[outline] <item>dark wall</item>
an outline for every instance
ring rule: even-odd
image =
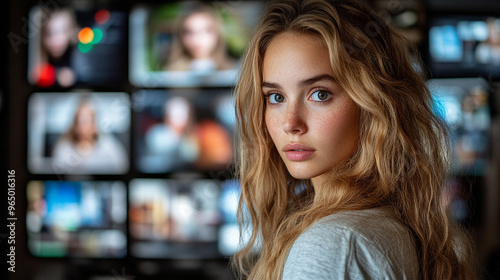
[[[5,39],[0,41],[0,122],[0,129],[2,132],[0,138],[0,168],[2,176],[6,175],[8,156],[7,148],[8,146],[8,137],[7,112],[8,96],[7,92],[8,88],[7,77],[8,66],[7,61],[8,40],[6,40],[9,29],[9,14],[10,2],[7,1],[0,10],[0,36]],[[0,262],[2,263],[0,275],[1,279],[7,279],[7,271],[5,266],[6,262],[7,236],[6,229],[2,228],[0,231]],[[2,190],[0,204],[0,220],[3,222],[6,218],[6,213],[4,210],[7,206],[7,200],[4,199],[6,191]]]

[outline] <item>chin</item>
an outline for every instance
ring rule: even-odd
[[[328,173],[332,170],[330,168],[323,166],[323,169],[319,169],[317,165],[311,166],[304,166],[290,165],[286,165],[289,174],[294,178],[300,180],[307,180],[316,178]]]
[[[294,179],[301,180],[307,180],[312,179],[308,176],[294,176],[292,173],[291,175]]]
[[[296,170],[292,168],[287,168],[288,171],[291,176],[296,179],[303,180],[307,180],[317,176],[320,174],[313,173],[307,170]]]

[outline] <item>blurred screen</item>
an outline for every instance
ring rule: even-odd
[[[127,93],[109,93],[35,93],[29,98],[28,113],[28,167],[31,173],[54,174],[125,174],[129,168],[130,102]]]
[[[450,210],[451,216],[454,220],[460,223],[466,223],[470,222],[473,215],[475,214],[471,206],[471,197],[472,193],[471,191],[472,187],[470,183],[466,181],[456,178],[451,177],[446,180],[444,187],[443,196],[443,202],[444,206]]]
[[[133,85],[144,87],[156,87],[160,86],[179,87],[206,86],[232,86],[236,81],[239,59],[243,52],[252,28],[256,23],[264,6],[264,2],[228,1],[223,2],[217,1],[213,3],[184,1],[160,5],[150,6],[137,6],[130,13],[130,80]]]
[[[450,132],[450,136],[452,143],[452,156],[451,160],[452,166],[451,175],[484,175],[488,158],[489,140],[489,133],[491,122],[490,110],[488,101],[489,95],[489,85],[483,78],[465,78],[463,79],[436,79],[428,81],[428,85],[433,95],[434,101],[434,112],[447,123]]]
[[[28,247],[32,254],[39,257],[79,257],[118,258],[125,257],[127,250],[126,223],[126,188],[122,182],[114,182],[38,181],[30,181],[27,187],[27,198],[28,206],[26,219],[28,235]]]
[[[221,254],[227,256],[232,255],[242,248],[242,243],[247,243],[251,235],[251,227],[249,226],[243,227],[240,235],[240,229],[237,220],[237,215],[238,205],[241,194],[240,182],[237,180],[227,180],[222,182],[219,203],[220,210],[222,214],[222,223],[219,229],[218,240],[218,249]],[[245,214],[248,219],[248,214],[245,210]],[[239,239],[241,234],[241,240]]]
[[[214,171],[226,169],[233,159],[232,137],[235,119],[231,93],[227,90],[178,90],[174,91],[156,90],[144,90],[136,92],[133,96],[135,116],[135,158],[138,170],[145,173],[160,173],[182,171]]]
[[[44,88],[51,87],[68,87],[86,85],[104,85],[125,83],[127,79],[126,46],[127,16],[126,12],[104,9],[75,9],[68,7],[59,7],[55,9],[50,9],[42,5],[33,7],[30,13],[30,33],[28,63],[28,78],[30,83]]]
[[[435,77],[471,77],[478,76],[500,78],[500,17],[474,16],[457,16],[443,16],[431,18],[430,22],[429,37],[429,65]]]
[[[235,218],[234,201],[225,200],[225,210],[221,212],[221,182],[206,179],[186,180],[182,179],[178,180],[170,179],[165,180],[155,179],[135,179],[130,183],[129,194],[129,218],[131,245],[131,252],[134,256],[144,258],[198,259],[217,258],[229,251],[220,252],[218,248],[219,230],[220,226],[228,221],[232,223]],[[229,236],[237,240],[238,236]]]

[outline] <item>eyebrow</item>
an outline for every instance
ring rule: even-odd
[[[327,74],[322,74],[317,76],[300,81],[298,84],[301,87],[310,85],[315,83],[319,81],[326,80],[333,82],[337,81],[331,76]],[[278,83],[263,82],[261,87],[281,89],[281,87]]]

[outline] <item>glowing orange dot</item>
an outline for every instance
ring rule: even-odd
[[[100,24],[104,24],[105,23],[109,20],[110,16],[110,12],[108,10],[103,9],[101,10],[100,10],[94,15],[94,19],[96,23]]]
[[[78,34],[78,38],[81,43],[86,44],[90,43],[93,39],[94,37],[94,33],[91,28],[87,27],[81,29]]]

